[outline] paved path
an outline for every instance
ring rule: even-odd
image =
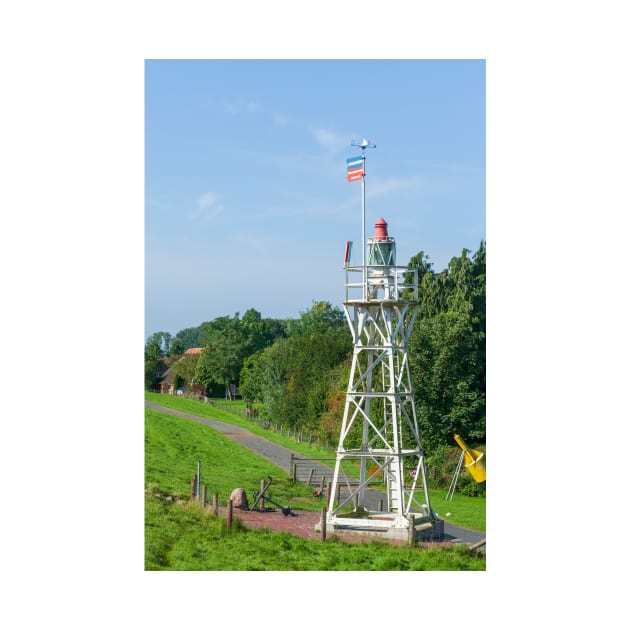
[[[281,468],[290,474],[291,458],[293,451],[253,434],[246,429],[228,423],[183,412],[159,405],[145,400],[145,408],[185,418],[208,425],[221,433],[225,436],[247,448]],[[485,533],[466,529],[444,521],[444,539],[449,542],[472,544],[480,541],[485,538]],[[332,469],[318,462],[310,461],[308,467],[310,477],[310,468],[315,469],[311,483],[319,484],[322,476],[332,480]],[[375,510],[379,500],[386,500],[385,492],[367,490],[368,498],[367,505]],[[298,480],[306,481],[304,469],[300,472],[301,465],[298,469]]]

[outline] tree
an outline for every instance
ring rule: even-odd
[[[173,364],[172,369],[175,376],[174,384],[176,388],[179,386],[183,386],[189,388],[195,380],[197,365],[200,359],[200,355],[196,354],[185,354]]]
[[[301,313],[299,320],[289,320],[287,323],[287,335],[290,336],[317,333],[339,332],[345,329],[345,318],[342,310],[332,306],[329,302],[319,301],[313,301],[313,306],[308,310]]]
[[[452,443],[452,435],[458,432],[465,440],[484,441],[485,435],[485,242],[481,242],[478,252],[469,258],[470,250],[463,249],[461,256],[452,258],[447,269],[439,274],[424,274],[419,291],[419,312],[409,345],[410,362],[417,412],[423,435],[423,445],[430,448]]]
[[[160,339],[154,335],[149,338],[145,346],[144,354],[145,374],[145,389],[152,391],[154,389],[158,381],[157,375],[161,361],[163,360],[163,354],[161,346]]]
[[[235,383],[246,355],[245,351],[246,341],[242,333],[237,313],[234,318],[226,317],[221,317],[203,325],[202,341],[204,348],[199,360],[195,376],[197,382],[204,384],[207,389],[211,389],[213,383],[224,385],[228,392],[230,383]]]
[[[326,411],[327,398],[330,390],[330,381],[327,374],[348,356],[352,348],[350,335],[335,331],[303,333],[305,329],[297,327],[292,336],[277,339],[273,345],[247,359],[240,375],[240,391],[248,402],[262,402],[264,417],[294,427],[316,429],[321,415]]]
[[[250,308],[240,320],[238,312],[233,317],[223,316],[202,325],[201,341],[204,347],[198,366],[196,376],[197,381],[204,384],[209,390],[213,383],[224,385],[229,392],[228,385],[237,383],[246,358],[267,347],[280,335],[284,334],[284,326],[275,320],[263,319],[258,311]]]
[[[187,349],[184,344],[181,338],[176,336],[172,341],[170,345],[169,352],[169,356],[178,356],[184,354],[185,350]]]
[[[481,440],[485,439],[485,392],[479,388],[476,376],[477,368],[477,355],[469,319],[465,314],[446,312],[416,324],[410,345],[410,361],[417,413],[423,437],[423,446],[431,448],[443,444],[451,444],[454,432],[468,439]]]
[[[191,348],[202,347],[200,340],[202,333],[203,324],[199,326],[183,329],[176,334],[176,338],[180,340],[183,345],[183,352]]]
[[[157,332],[150,336],[147,341],[147,345],[150,343],[155,343],[159,346],[162,356],[167,356],[169,353],[169,349],[171,341],[171,337],[170,333],[166,332]]]

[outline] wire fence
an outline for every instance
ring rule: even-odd
[[[290,426],[286,427],[277,422],[266,419],[259,418],[256,412],[257,410],[249,408],[241,409],[231,404],[214,399],[207,398],[203,401],[212,406],[237,415],[260,426],[264,429],[286,437],[294,439],[297,443],[304,443],[330,449],[334,449],[336,445],[330,442],[328,439],[321,436],[315,436],[309,433]]]

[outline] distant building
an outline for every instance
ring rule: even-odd
[[[187,384],[183,387],[175,387],[176,374],[174,367],[187,356],[200,356],[204,348],[191,348],[185,351],[184,355],[166,370],[164,377],[160,383],[160,393],[172,395],[179,394],[181,389],[185,395],[198,398],[206,396],[206,390],[204,385],[194,382]]]

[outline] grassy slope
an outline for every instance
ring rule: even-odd
[[[463,548],[434,550],[393,546],[377,542],[355,546],[331,539],[325,543],[262,530],[248,531],[235,519],[232,530],[227,531],[224,518],[212,516],[195,504],[179,504],[166,500],[165,495],[187,497],[190,490],[190,478],[196,471],[197,461],[202,461],[202,482],[208,485],[209,492],[218,492],[224,503],[233,487],[258,488],[260,479],[268,475],[273,476],[274,497],[282,503],[294,500],[303,492],[312,509],[322,509],[308,486],[289,482],[285,473],[205,425],[145,409],[145,482],[149,489],[145,498],[145,569],[150,570],[314,570],[485,570],[485,559]]]
[[[299,504],[300,509],[320,510],[323,505],[322,501],[312,497],[312,488],[304,484],[290,482],[287,473],[264,459],[253,455],[249,450],[226,438],[212,428],[196,422],[147,409],[145,413],[145,486],[157,486],[163,493],[185,498],[189,496],[191,479],[197,472],[197,462],[201,462],[201,484],[206,485],[209,499],[215,492],[219,494],[220,504],[224,506],[234,488],[243,487],[252,501],[253,491],[260,489],[260,480],[271,476],[273,480],[269,497],[283,504],[292,502],[295,507]]]
[[[160,405],[203,417],[215,419],[248,429],[251,432],[273,442],[300,453],[305,457],[318,458],[335,457],[334,451],[305,443],[298,443],[296,440],[264,428],[259,424],[235,413],[231,413],[222,409],[200,401],[188,398],[145,392],[145,399]],[[239,410],[239,404],[234,404],[235,408]]]
[[[157,404],[203,417],[216,419],[246,428],[253,433],[279,444],[305,457],[316,458],[335,458],[335,451],[303,443],[299,443],[294,439],[264,429],[257,423],[215,407],[203,402],[186,398],[145,392],[145,399]],[[456,493],[452,501],[445,501],[446,491],[429,489],[432,508],[444,519],[457,525],[479,531],[486,531],[486,497],[469,497]],[[190,478],[196,471],[197,458],[191,463],[187,463],[188,477],[187,484],[182,491],[184,495],[189,492]],[[251,488],[258,488],[261,481],[257,480]],[[276,478],[273,473],[269,473],[274,479],[274,487]],[[286,473],[282,472],[282,476],[286,479]],[[241,486],[248,490],[250,486]],[[231,485],[231,489],[238,486]],[[303,509],[309,509],[306,505]]]

